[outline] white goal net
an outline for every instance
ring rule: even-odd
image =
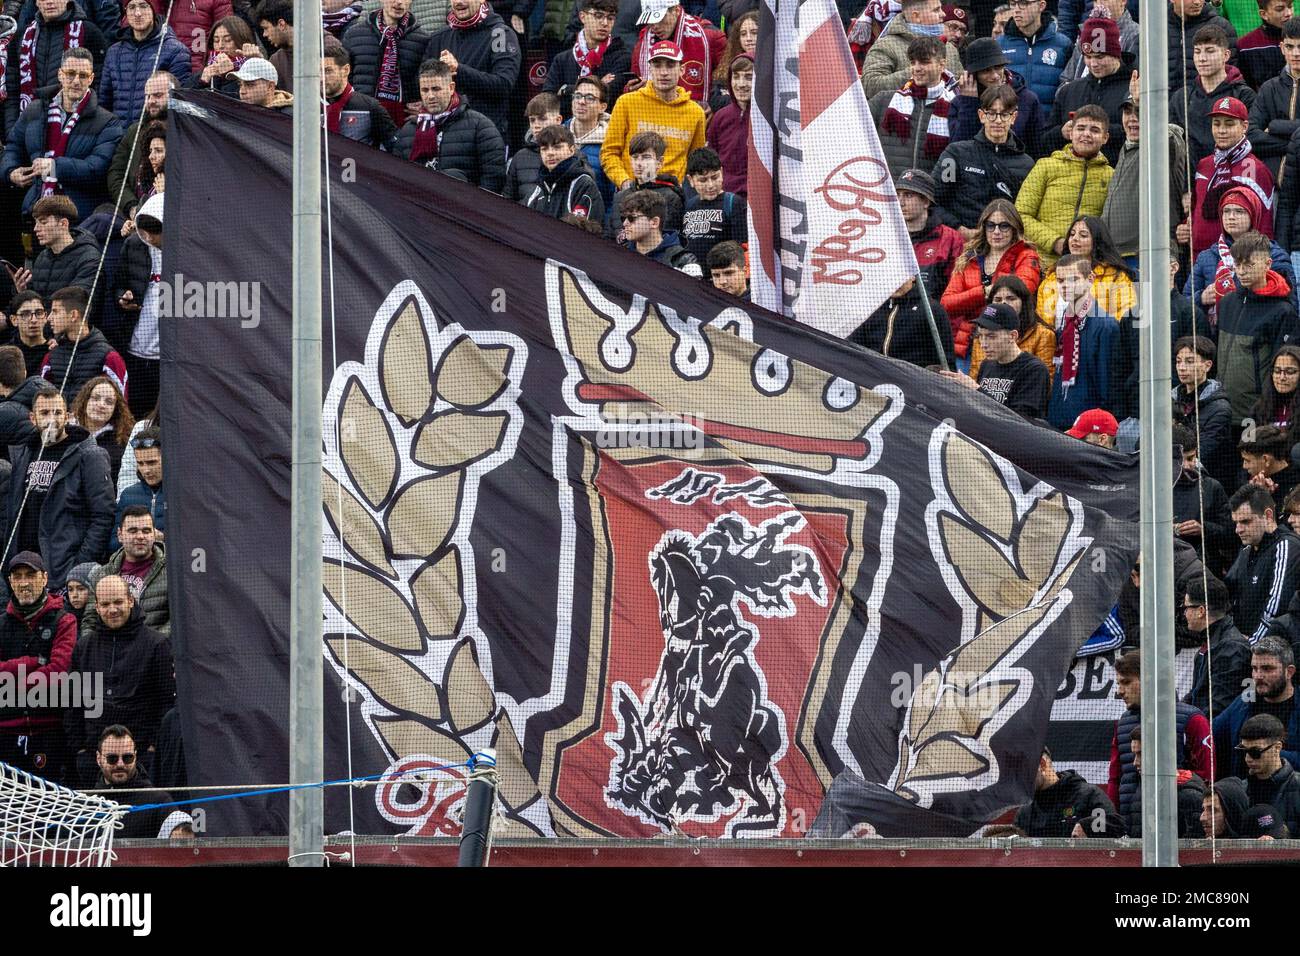
[[[113,835],[129,808],[103,798],[70,790],[0,762],[0,867],[48,867],[52,866],[103,867],[111,865]]]

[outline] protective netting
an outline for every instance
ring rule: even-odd
[[[125,806],[103,798],[76,792],[0,763],[0,866],[21,867],[107,867],[113,862],[113,836],[127,810]]]

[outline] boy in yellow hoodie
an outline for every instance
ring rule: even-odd
[[[650,82],[620,96],[615,105],[601,151],[601,164],[606,175],[619,191],[636,183],[631,169],[630,140],[640,131],[653,131],[663,137],[667,146],[660,172],[670,174],[680,182],[684,179],[689,153],[706,144],[706,121],[704,111],[679,84],[681,76],[683,55],[679,46],[671,41],[658,41],[650,50]]]

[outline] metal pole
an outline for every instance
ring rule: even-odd
[[[495,749],[486,748],[471,758],[472,771],[466,801],[462,834],[459,846],[458,867],[487,867],[491,842],[492,819],[498,783]]]
[[[928,293],[922,273],[918,272],[915,281],[919,288],[923,309],[937,354],[937,364],[945,371],[950,371],[947,359],[937,327]]]
[[[1170,223],[1168,203],[1168,56],[1166,31],[1162,28],[1145,31],[1140,46],[1140,126],[1139,179],[1140,183],[1139,296],[1141,459],[1141,634],[1142,832],[1144,866],[1177,866],[1174,647],[1173,541],[1170,340]],[[1165,23],[1165,0],[1142,0],[1142,21],[1157,25]]]
[[[290,779],[295,785],[323,781],[322,525],[321,484],[322,458],[322,332],[321,87],[322,14],[319,0],[294,0],[293,66],[295,97],[293,112],[293,273],[292,286],[293,396],[291,546],[290,679]],[[290,866],[323,866],[323,792],[319,787],[290,792]]]

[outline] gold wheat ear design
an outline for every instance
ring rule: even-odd
[[[355,374],[345,383],[336,412],[339,469],[323,474],[323,505],[328,525],[342,547],[343,559],[323,562],[325,593],[355,632],[326,634],[325,648],[381,709],[374,717],[374,729],[395,759],[421,754],[448,764],[462,764],[470,753],[463,736],[491,725],[507,804],[519,808],[539,796],[537,787],[525,770],[518,741],[475,657],[472,641],[460,634],[465,620],[464,557],[454,540],[471,466],[503,448],[511,414],[488,410],[509,384],[513,350],[499,343],[483,346],[464,334],[439,351],[430,339],[414,298],[405,300],[382,329],[377,361],[378,397],[371,394]],[[461,641],[436,657],[437,678],[427,674],[436,642]]]
[[[982,620],[999,619],[927,674],[910,701],[901,742],[895,792],[916,801],[915,785],[930,779],[976,776],[990,769],[992,722],[1014,697],[1021,683],[1009,667],[1009,654],[1048,613],[1082,557],[1077,556],[1056,573],[1072,521],[1063,496],[1057,493],[1041,499],[1018,521],[1014,499],[998,468],[982,449],[954,433],[947,438],[943,453],[943,470],[956,513],[940,512],[938,524],[946,553],[967,594],[983,609]],[[999,543],[1010,546],[1008,559]]]

